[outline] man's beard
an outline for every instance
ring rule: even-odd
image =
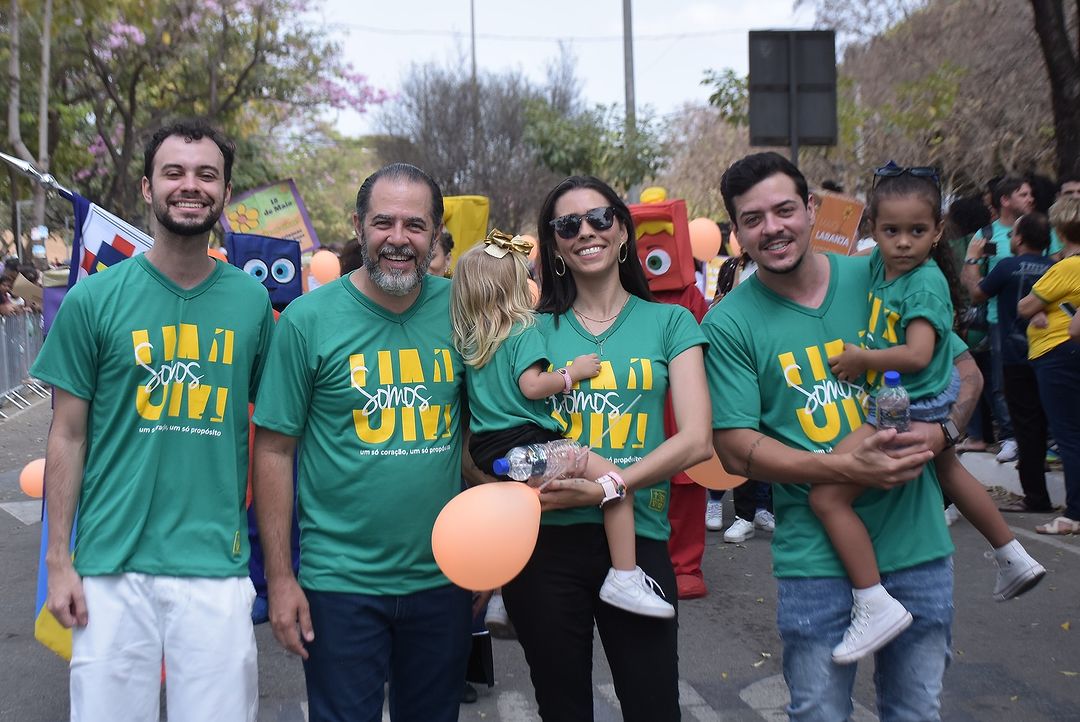
[[[416,253],[409,243],[398,246],[388,243],[383,243],[376,257],[369,256],[366,238],[360,233],[359,244],[363,265],[373,282],[383,291],[394,296],[404,296],[409,294],[422,282],[434,255],[436,244],[433,239],[426,256],[418,261],[415,271],[383,271],[379,264],[379,255],[401,255],[416,259]]]
[[[213,229],[220,219],[224,204],[211,202],[207,216],[204,220],[198,221],[181,222],[174,219],[169,215],[170,207],[166,199],[161,202],[153,204],[153,211],[160,225],[174,235],[182,237],[192,237],[204,235]]]

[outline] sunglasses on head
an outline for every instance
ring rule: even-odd
[[[592,228],[598,231],[604,231],[612,227],[615,217],[615,207],[608,206],[595,208],[590,210],[583,214],[569,214],[561,216],[549,221],[549,224],[556,234],[563,239],[568,240],[578,235],[583,221],[587,221]]]
[[[885,178],[894,178],[907,174],[913,177],[929,179],[937,186],[940,187],[940,178],[938,170],[933,167],[920,166],[912,167],[902,167],[891,161],[890,161],[885,165],[875,170],[872,188],[876,187],[880,179]]]

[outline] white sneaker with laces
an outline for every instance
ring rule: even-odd
[[[516,633],[508,616],[501,594],[495,592],[489,600],[484,619],[485,626],[492,636],[499,639],[516,639]]]
[[[835,647],[832,653],[832,661],[837,664],[850,664],[878,650],[894,639],[912,623],[912,616],[901,603],[885,592],[867,600],[855,599],[852,607],[850,624],[840,644]]]
[[[602,601],[629,612],[645,616],[660,618],[672,618],[676,615],[673,606],[662,598],[663,593],[658,583],[650,577],[639,567],[635,567],[632,579],[621,579],[614,568],[610,569],[598,594]]]
[[[755,514],[753,524],[755,528],[772,533],[775,529],[775,519],[773,513],[765,509],[758,509]]]
[[[1001,441],[1001,447],[995,458],[998,463],[1007,463],[1016,461],[1018,458],[1018,446],[1014,438],[1009,438]]]
[[[723,506],[722,501],[709,499],[707,503],[705,518],[705,525],[707,530],[712,531],[720,531],[723,527]]]
[[[993,596],[998,601],[1006,601],[1021,595],[1036,586],[1046,574],[1045,568],[1031,557],[1018,543],[1015,547],[1006,550],[994,560],[998,567],[997,578]]]
[[[751,521],[745,520],[737,516],[735,520],[732,524],[724,533],[724,541],[727,543],[740,543],[754,536],[755,532],[754,525]]]

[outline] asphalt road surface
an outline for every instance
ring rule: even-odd
[[[962,518],[951,528],[956,547],[954,657],[945,679],[943,718],[951,722],[1080,721],[1080,537],[1042,537],[1032,531],[1044,518],[1014,514],[1007,517],[1021,542],[1048,568],[1048,576],[1034,592],[1002,605],[991,600],[995,569],[981,536]],[[707,598],[680,603],[680,677],[683,719],[695,722],[783,720],[787,697],[781,669],[781,649],[775,629],[775,584],[771,576],[768,535],[761,533],[741,545],[724,544],[720,533],[709,533],[703,567],[710,592]],[[33,640],[33,623],[40,534],[40,504],[28,499],[18,488],[18,472],[27,461],[43,456],[49,418],[48,402],[41,402],[0,422],[0,628],[0,718],[20,722],[56,722],[68,718],[66,663]],[[530,722],[538,719],[527,668],[517,642],[495,640],[496,686],[481,690],[479,702],[461,707],[460,720],[495,722]],[[307,720],[302,665],[279,649],[266,624],[257,629],[260,657],[260,721],[277,722]],[[594,706],[598,722],[622,719],[600,644],[595,647]],[[986,454],[968,455],[964,461],[986,485],[1018,490],[1015,471]],[[876,720],[871,663],[861,663],[854,696],[857,722]],[[1059,471],[1050,477],[1052,498],[1059,503],[1064,495]],[[726,524],[733,518],[729,503],[725,509]]]

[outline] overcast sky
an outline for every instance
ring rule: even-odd
[[[793,9],[793,0],[633,0],[635,93],[638,108],[649,105],[662,115],[674,113],[686,102],[705,102],[710,91],[700,84],[705,68],[747,71],[747,34],[748,30],[809,28],[813,20],[810,8]],[[577,59],[577,76],[582,85],[582,99],[603,103],[623,103],[622,0],[475,0],[477,66],[482,71],[519,69],[536,82],[544,82],[546,67],[560,52],[561,39]],[[362,0],[326,0],[321,15],[327,27],[342,40],[347,59],[376,86],[395,93],[411,63],[469,63],[470,0]],[[337,115],[338,129],[353,136],[371,131],[371,116],[344,112]]]

